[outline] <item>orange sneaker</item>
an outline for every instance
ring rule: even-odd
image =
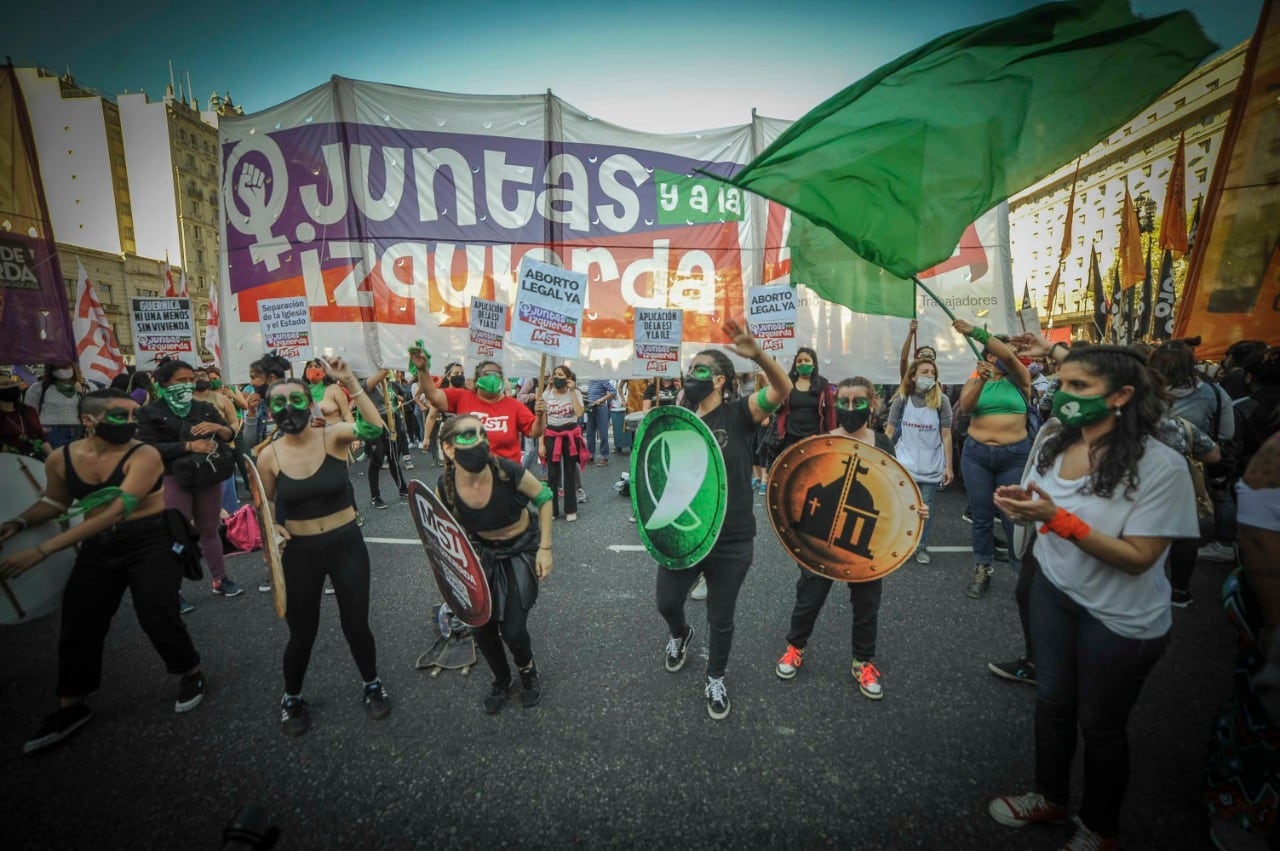
[[[802,665],[804,650],[788,644],[787,649],[777,663],[775,669],[777,676],[782,679],[787,680],[794,678]]]
[[[865,662],[855,659],[852,664],[851,674],[858,680],[861,693],[866,697],[873,700],[880,700],[883,696],[883,691],[880,681],[881,674],[871,661]]]

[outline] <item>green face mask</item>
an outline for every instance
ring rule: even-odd
[[[490,373],[481,376],[476,382],[476,388],[481,391],[493,394],[501,393],[503,386],[503,380],[501,375]]]
[[[810,376],[814,371],[814,364],[799,364],[795,367],[797,375],[804,377]]]
[[[210,388],[214,390],[221,389],[223,385],[221,379],[215,378],[210,378]]]
[[[1060,389],[1053,395],[1052,406],[1054,415],[1066,426],[1078,428],[1097,423],[1107,418],[1112,412],[1103,395],[1089,396],[1076,395]]]
[[[172,384],[159,388],[161,397],[178,416],[186,416],[190,410],[195,387],[194,382],[185,382]]]

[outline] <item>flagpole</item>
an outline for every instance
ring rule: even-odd
[[[935,303],[939,305],[953,323],[959,318],[931,291],[922,283],[918,276],[912,275],[913,282],[931,298]],[[971,338],[966,337],[967,342],[977,359],[982,360],[982,356]]]

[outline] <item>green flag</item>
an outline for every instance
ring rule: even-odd
[[[1043,5],[1019,14],[942,36],[870,74],[802,117],[729,182],[780,203],[830,232],[856,253],[904,280],[950,256],[967,226],[987,210],[1090,148],[1152,102],[1215,49],[1188,11],[1143,20],[1134,16],[1124,0],[1071,0]]]
[[[791,280],[793,284],[804,284],[825,300],[845,306],[858,313],[915,318],[915,290],[913,281],[901,279],[850,251],[831,231],[813,224],[793,212],[787,244],[791,255]]]

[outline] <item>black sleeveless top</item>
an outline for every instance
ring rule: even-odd
[[[72,464],[69,445],[63,446],[66,475],[66,481],[69,493],[73,501],[80,500],[101,489],[108,487],[119,487],[125,479],[124,465],[131,455],[145,444],[139,443],[128,450],[105,481],[98,483],[89,483],[80,478]],[[163,477],[161,475],[148,493],[153,493],[161,489],[163,485]]]
[[[324,461],[314,474],[304,479],[290,478],[281,468],[277,477],[277,499],[283,508],[285,517],[291,520],[304,520],[320,518],[352,506],[346,462],[326,452]]]
[[[476,509],[469,507],[459,498],[452,500],[446,489],[443,476],[437,486],[437,495],[451,508],[456,519],[469,533],[476,533],[503,529],[515,523],[525,511],[531,499],[517,490],[525,471],[522,465],[508,459],[493,456],[499,468],[510,480],[504,481],[495,474],[490,500],[484,508]]]

